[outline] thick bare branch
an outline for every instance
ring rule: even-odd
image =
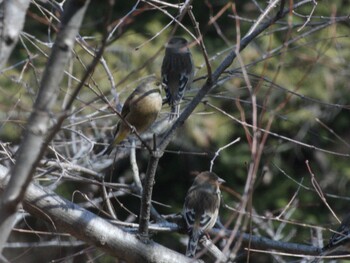
[[[156,263],[197,262],[154,242],[145,243],[140,241],[135,235],[126,232],[116,226],[73,203],[38,185],[31,183],[28,187],[23,201],[23,205],[26,210],[37,217],[47,221],[60,231],[67,232],[77,238],[102,249],[108,253],[118,258],[128,262],[143,263],[152,262]],[[4,190],[6,186],[6,181],[5,177],[8,172],[5,167],[0,166],[0,191]]]
[[[30,4],[30,0],[15,0],[17,1],[9,0],[0,1],[0,14],[2,13],[2,17],[0,16],[0,63],[0,70],[3,69],[10,55],[18,40],[18,38],[23,27],[25,19],[26,11]]]
[[[295,243],[277,241],[268,238],[251,235],[247,233],[242,233],[238,231],[233,241],[241,240],[241,242],[244,247],[248,247],[252,249],[269,250],[273,250],[282,251],[285,253],[289,253],[293,254],[300,255],[300,254],[313,256],[319,254],[321,250],[320,248],[313,246]],[[228,230],[224,231],[217,229],[211,229],[211,233],[222,236],[229,237],[232,235],[232,231]]]

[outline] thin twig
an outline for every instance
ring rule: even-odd
[[[297,181],[294,179],[289,175],[282,169],[277,165],[274,163],[271,164],[276,167],[280,172],[293,182],[298,185],[302,188],[306,190],[315,191],[315,190],[311,188],[301,184]],[[346,201],[350,201],[350,197],[346,196],[342,196],[326,193],[324,195],[330,198],[346,200]]]
[[[108,194],[106,188],[106,186],[104,182],[104,177],[102,180],[102,190],[104,202],[106,203],[107,209],[109,213],[109,214],[113,219],[117,220],[117,216],[113,207],[111,203],[110,198],[108,198]]]
[[[214,163],[215,159],[218,157],[220,152],[225,149],[236,143],[240,141],[240,137],[237,138],[237,139],[222,147],[218,149],[215,153],[215,154],[210,163],[210,171],[211,173]]]
[[[335,213],[331,208],[328,203],[323,193],[322,189],[318,183],[313,172],[312,171],[308,160],[305,161],[305,162],[309,172],[311,176],[311,182],[313,186],[320,198],[332,214],[335,217],[339,224],[341,223],[341,220],[337,217]]]
[[[212,241],[205,236],[202,236],[204,237],[200,240],[200,244],[206,249],[200,253],[205,253],[206,251],[210,252],[210,256],[211,254],[217,262],[222,262],[229,263],[232,261],[228,261],[228,257],[223,253],[221,251]]]
[[[188,13],[192,21],[192,23],[194,26],[195,32],[196,30],[197,37],[196,41],[199,42],[203,55],[206,65],[207,69],[208,82],[209,81],[211,82],[212,75],[212,71],[206,48],[203,40],[203,36],[200,31],[199,27],[199,23],[196,20],[192,11],[192,9],[190,9]]]
[[[309,23],[314,12],[317,6],[317,2],[315,0],[311,1],[313,2],[313,7],[310,13],[307,17],[307,19],[303,25],[296,31],[299,32],[304,29],[305,26]]]
[[[257,169],[259,162],[260,158],[257,154],[258,149],[257,118],[257,112],[256,95],[253,89],[241,56],[240,55],[241,38],[240,29],[240,21],[236,19],[236,45],[235,50],[236,56],[242,70],[245,82],[249,90],[252,102],[252,116],[253,124],[252,126],[253,130],[252,143],[250,148],[251,154],[251,161],[249,167],[245,186],[244,190],[240,204],[240,211],[246,211],[247,207],[250,202],[252,198],[252,189],[255,181]],[[224,252],[230,248],[236,234],[242,223],[243,218],[243,214],[239,212],[235,225],[231,234],[224,249]],[[234,246],[230,253],[230,259],[234,259],[240,247],[241,243],[241,239],[239,239]],[[254,31],[259,22],[259,19],[251,28],[247,35],[248,36]],[[248,220],[245,220],[243,227],[243,229],[247,226]],[[234,14],[237,14],[236,10],[233,4],[232,9]],[[249,254],[247,259],[249,262]],[[250,248],[250,242],[249,245]]]
[[[273,136],[284,140],[289,141],[307,148],[309,148],[337,156],[350,157],[350,154],[345,153],[341,153],[332,151],[317,147],[316,146],[301,142],[301,141],[294,140],[290,138],[264,129],[258,127],[258,130]],[[208,103],[205,104],[217,110],[226,116],[239,123],[244,126],[251,127],[252,129],[253,125],[245,122],[244,122],[229,114],[212,104]]]
[[[136,143],[134,138],[131,138],[131,142],[130,157],[130,162],[133,173],[134,182],[139,189],[141,193],[142,191],[142,184],[140,179],[139,170],[137,165],[136,156]]]
[[[334,130],[329,127],[318,118],[314,119],[322,126],[325,128],[332,134],[340,141],[344,144],[349,148],[350,148],[350,144],[342,138],[336,133],[335,134]]]
[[[251,33],[257,29],[260,24],[268,15],[274,8],[276,8],[277,3],[281,1],[282,0],[272,0],[274,1],[270,1],[268,6],[267,7],[264,11],[254,23],[254,24],[250,29],[247,34],[247,36],[251,34]],[[238,15],[236,14],[235,14],[236,16]]]
[[[277,217],[276,215],[276,219],[280,219],[289,208],[296,198],[301,188],[301,186],[303,182],[304,178],[302,178],[300,184],[299,184],[297,189],[295,193],[294,194],[291,199],[281,212]]]

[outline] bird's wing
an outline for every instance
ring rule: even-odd
[[[128,97],[128,98],[125,102],[122,108],[121,115],[124,119],[129,113],[130,111],[130,97]]]
[[[166,56],[165,56],[162,63],[161,70],[162,81],[166,87],[168,84],[168,79],[167,74],[171,69],[170,57]]]
[[[179,80],[179,90],[177,94],[177,100],[181,100],[184,95],[184,92],[186,88],[189,81],[189,76],[186,72],[182,72],[184,73],[181,73]]]
[[[138,86],[128,97],[124,103],[123,107],[122,108],[121,115],[124,119],[130,112],[130,105],[139,97],[140,93],[140,89]]]
[[[194,226],[198,226],[198,229],[202,230],[200,231],[203,232],[207,229],[210,224],[214,214],[207,211],[200,215],[196,215],[196,213],[194,209],[185,209],[184,214],[185,219],[190,231],[192,231],[192,229]]]
[[[184,209],[184,216],[190,232],[192,226],[197,226],[204,231],[209,228],[215,223],[217,215],[217,207],[215,207],[217,203],[217,198],[221,198],[217,194],[213,195],[209,195],[203,191],[195,191],[195,188],[188,191],[190,191],[185,200]],[[194,200],[198,200],[202,200],[200,204],[196,204]],[[200,195],[196,197],[198,198],[193,198],[193,194]],[[213,210],[214,207],[214,212]]]

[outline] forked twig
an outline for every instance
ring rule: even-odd
[[[311,176],[311,182],[315,190],[319,196],[320,198],[329,210],[339,223],[341,223],[341,222],[329,205],[323,193],[322,189],[318,183],[313,172],[312,171],[308,160],[305,161],[305,162],[309,172]]]

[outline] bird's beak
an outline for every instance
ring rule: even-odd
[[[220,178],[218,178],[218,180],[219,184],[226,183],[226,181],[224,179]]]

